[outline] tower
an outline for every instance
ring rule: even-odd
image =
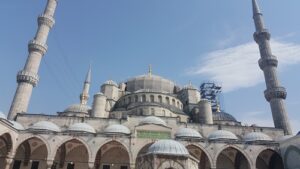
[[[25,113],[27,110],[32,92],[33,87],[35,87],[39,80],[38,72],[41,60],[44,55],[47,51],[47,47],[46,43],[47,41],[48,35],[55,22],[54,17],[55,10],[58,2],[58,0],[48,0],[46,7],[43,14],[38,17],[38,29],[35,36],[33,40],[29,41],[28,48],[28,52],[29,52],[27,60],[25,65],[23,69],[17,73],[17,81],[18,85],[11,105],[8,116],[10,120],[14,119],[17,113]]]
[[[270,34],[265,27],[262,14],[260,10],[256,0],[252,0],[253,12],[253,17],[255,25],[256,31],[254,34],[254,39],[259,47],[261,57],[259,60],[259,64],[260,68],[264,73],[265,80],[267,89],[264,92],[265,98],[270,104],[275,128],[279,128],[284,130],[285,135],[289,135],[292,134],[291,128],[289,122],[288,116],[285,107],[284,100],[286,99],[287,93],[284,87],[280,86],[277,74],[277,69],[278,61],[276,56],[272,55],[270,44]]]
[[[82,93],[80,95],[80,104],[82,104],[86,105],[88,101],[89,97],[89,92],[91,80],[91,65],[89,69],[90,70],[88,70],[84,84]]]

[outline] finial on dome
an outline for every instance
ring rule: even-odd
[[[151,76],[152,74],[152,66],[153,65],[149,64],[148,75]]]

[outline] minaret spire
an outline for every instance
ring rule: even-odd
[[[149,76],[152,76],[152,66],[153,65],[149,64],[148,73]]]
[[[277,74],[277,69],[278,61],[276,57],[272,54],[270,44],[270,34],[264,25],[263,18],[258,5],[257,0],[252,0],[253,10],[253,17],[255,25],[256,31],[254,34],[254,38],[256,42],[259,46],[261,58],[259,60],[259,65],[264,74],[266,85],[267,88],[264,93],[266,99],[270,104],[275,128],[279,128],[284,130],[285,135],[291,135],[292,133],[287,113],[285,107],[284,99],[286,99],[287,93],[284,87],[280,86]]]
[[[47,46],[46,44],[50,30],[53,26],[55,22],[54,17],[55,11],[57,4],[57,0],[48,0],[46,7],[43,14],[38,17],[38,29],[35,36],[33,40],[29,41],[28,48],[28,52],[29,52],[27,60],[23,70],[19,71],[17,75],[17,80],[18,84],[13,101],[11,105],[10,110],[8,115],[8,119],[12,120],[16,117],[17,113],[23,113],[27,112],[28,107],[33,88],[37,85],[39,79],[38,72],[41,60],[47,51]]]
[[[83,90],[80,96],[80,103],[86,105],[88,101],[89,97],[89,92],[91,80],[91,66],[90,66],[88,71],[86,75],[86,78],[84,83]]]

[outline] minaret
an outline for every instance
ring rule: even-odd
[[[272,55],[270,44],[270,34],[265,27],[262,14],[260,10],[256,0],[252,0],[253,10],[253,17],[255,25],[256,31],[254,34],[254,39],[259,46],[260,53],[261,57],[259,60],[259,65],[261,69],[264,73],[265,80],[267,89],[264,92],[265,98],[270,104],[275,128],[283,129],[286,136],[287,135],[291,135],[292,133],[287,113],[285,107],[284,100],[286,99],[287,93],[284,87],[280,86],[277,74],[277,69],[278,61],[276,56]]]
[[[89,92],[91,80],[91,66],[90,66],[88,71],[86,77],[83,88],[83,90],[80,96],[80,103],[86,105],[88,101],[89,97]]]
[[[13,101],[11,105],[10,110],[8,115],[8,119],[12,120],[16,117],[17,113],[26,113],[29,103],[32,92],[33,87],[35,87],[39,80],[38,72],[41,60],[47,50],[47,46],[46,44],[48,36],[50,30],[53,26],[55,22],[54,17],[55,10],[58,2],[58,0],[48,0],[46,7],[43,14],[38,17],[38,29],[35,36],[33,40],[29,41],[28,48],[28,52],[29,52],[27,60],[25,65],[23,69],[17,73],[17,82],[18,84]]]

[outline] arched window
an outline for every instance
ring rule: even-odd
[[[170,100],[169,97],[166,97],[166,103],[169,104],[170,104]]]
[[[146,95],[143,95],[142,98],[142,102],[146,102]]]
[[[153,108],[151,108],[151,115],[155,115],[155,109]]]
[[[150,97],[150,102],[154,102],[154,96],[152,94]]]
[[[159,95],[158,98],[159,103],[162,103],[162,96]]]
[[[172,105],[175,106],[176,106],[176,102],[175,99],[172,99]]]
[[[138,102],[138,96],[136,94],[135,98],[135,102]]]

